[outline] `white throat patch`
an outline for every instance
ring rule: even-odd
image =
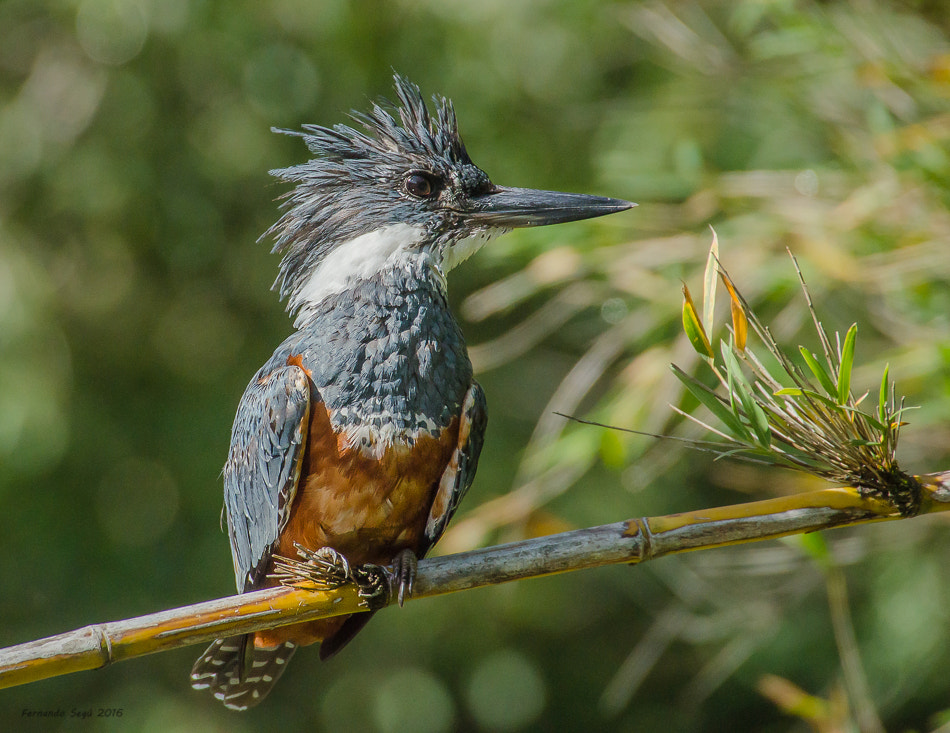
[[[493,229],[479,233],[458,241],[448,247],[443,255],[442,270],[447,273],[463,262],[476,252],[493,237],[506,231],[502,229]]]
[[[344,291],[353,283],[368,278],[406,255],[408,249],[423,240],[424,228],[403,223],[397,223],[366,233],[340,245],[327,255],[313,271],[305,285],[293,297],[292,307],[296,308],[318,303],[330,295]]]

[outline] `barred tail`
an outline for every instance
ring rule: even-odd
[[[297,646],[289,641],[273,647],[255,647],[253,634],[216,640],[195,663],[191,673],[192,687],[196,689],[208,689],[229,709],[243,711],[260,703],[280,677]]]

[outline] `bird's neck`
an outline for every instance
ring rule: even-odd
[[[441,269],[432,261],[427,248],[420,246],[426,233],[422,227],[403,223],[396,223],[379,228],[355,237],[335,246],[318,262],[310,267],[290,296],[289,309],[298,314],[294,325],[300,328],[317,313],[329,306],[352,297],[354,291],[379,288],[381,297],[385,295],[384,291],[408,287],[429,286],[444,292],[445,284]]]
[[[344,289],[323,294],[318,300],[304,302],[297,313],[294,325],[300,331],[325,329],[329,322],[353,331],[361,331],[375,323],[408,323],[416,319],[418,310],[426,312],[444,311],[444,318],[452,319],[447,300],[444,276],[425,256],[399,257],[388,266],[375,270],[371,275],[351,280]]]

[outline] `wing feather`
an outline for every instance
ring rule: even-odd
[[[241,593],[255,587],[270,558],[273,547],[288,520],[296,491],[307,440],[311,402],[310,382],[303,368],[289,364],[268,374],[256,376],[248,386],[242,398],[233,426],[230,453],[223,472],[225,501],[237,587]]]
[[[438,541],[471,485],[474,478],[487,424],[487,404],[484,392],[478,383],[473,381],[464,401],[459,426],[458,444],[443,475],[433,501],[425,530],[424,545],[417,554],[421,557]]]

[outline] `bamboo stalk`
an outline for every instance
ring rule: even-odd
[[[773,499],[650,518],[641,518],[424,560],[419,565],[412,600],[489,585],[618,563],[640,563],[667,555],[751,542],[837,527],[903,518],[894,504],[852,488],[834,488]],[[267,628],[367,610],[354,585],[347,584],[328,591],[278,587],[178,608],[127,620],[92,625],[44,639],[0,649],[0,689],[74,672],[99,668],[118,661]],[[919,477],[922,515],[950,510],[950,472]]]

